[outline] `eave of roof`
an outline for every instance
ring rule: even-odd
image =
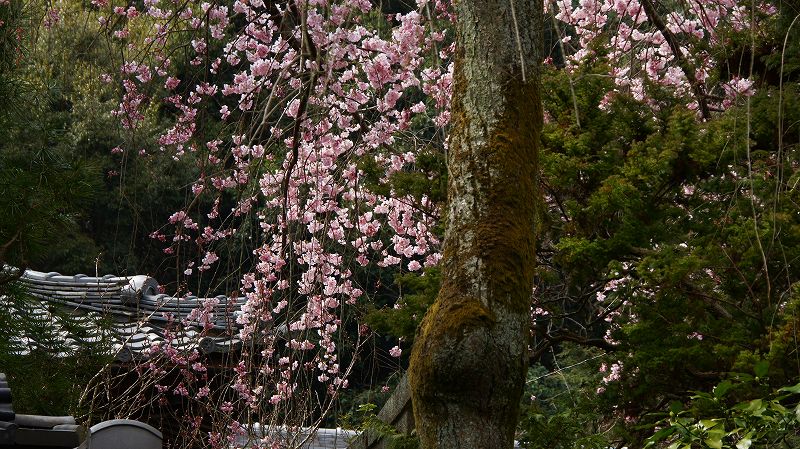
[[[110,275],[94,277],[81,274],[70,276],[26,270],[18,281],[30,298],[25,300],[12,300],[7,297],[0,297],[0,307],[5,307],[14,319],[24,324],[8,330],[12,345],[11,352],[22,356],[38,350],[44,350],[61,357],[69,356],[91,345],[102,348],[120,363],[148,357],[152,348],[168,344],[180,351],[196,349],[204,353],[224,353],[238,348],[241,344],[236,316],[240,314],[244,299],[221,296],[209,298],[200,298],[193,296],[175,297],[159,293],[157,280],[147,276],[126,277]],[[189,322],[188,317],[197,308],[210,308],[209,323]]]

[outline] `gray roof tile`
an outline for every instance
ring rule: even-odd
[[[53,272],[47,273],[27,269],[18,281],[33,299],[29,301],[13,301],[9,298],[0,297],[0,307],[6,307],[14,318],[25,325],[11,331],[12,353],[25,354],[38,349],[47,350],[61,356],[67,356],[88,345],[103,346],[117,355],[118,361],[124,362],[134,358],[145,357],[152,345],[165,343],[165,333],[169,327],[173,346],[185,350],[196,348],[204,352],[227,352],[241,344],[235,317],[240,311],[245,299],[224,297],[200,298],[195,296],[175,297],[158,292],[158,281],[148,276],[123,277],[111,275],[89,276],[82,274],[67,276]],[[195,309],[204,305],[208,299],[216,299],[218,303],[212,313],[212,328],[204,332],[199,323],[186,322],[187,316]]]

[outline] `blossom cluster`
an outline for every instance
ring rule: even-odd
[[[698,109],[703,101],[712,110],[723,110],[734,104],[736,99],[754,94],[752,75],[744,70],[728,80],[712,79],[713,68],[724,62],[711,49],[727,44],[735,33],[756,32],[764,22],[776,14],[777,9],[769,3],[757,2],[752,9],[750,3],[741,3],[734,0],[690,0],[669,11],[662,11],[650,0],[554,0],[547,6],[565,27],[559,37],[566,53],[566,63],[571,70],[603,53],[610,66],[609,72],[616,86],[600,103],[600,108],[607,108],[616,93],[626,92],[638,100],[659,107],[649,89],[656,87],[665,89],[675,96],[686,98],[689,108]]]
[[[439,210],[431,198],[396,194],[389,181],[394,174],[416,170],[416,149],[428,143],[417,130],[421,123],[438,135],[449,121],[453,47],[436,23],[452,20],[447,2],[418,0],[415,9],[385,17],[368,0],[291,0],[272,2],[236,0],[231,4],[145,0],[142,6],[116,6],[108,0],[95,0],[101,24],[129,46],[119,75],[123,96],[116,113],[124,127],[134,132],[142,125],[148,107],[159,102],[175,114],[173,123],[158,139],[162,152],[199,165],[201,174],[191,187],[193,197],[214,198],[211,210],[195,213],[188,208],[172,215],[168,221],[174,232],[159,230],[151,236],[165,243],[167,254],[177,254],[183,244],[201,248],[201,258],[184,262],[183,275],[210,269],[219,259],[213,245],[238,233],[234,223],[255,219],[261,244],[253,251],[254,269],[242,276],[240,293],[248,299],[237,319],[242,340],[259,343],[258,364],[242,369],[231,386],[240,405],[256,408],[262,399],[276,407],[291,399],[306,376],[326,385],[331,394],[347,385],[346,370],[336,345],[344,307],[358,303],[367,294],[355,279],[355,270],[371,266],[418,272],[439,262],[439,240],[434,231]],[[184,76],[172,61],[173,49],[182,43],[189,52],[188,63],[209,74],[202,81]],[[209,116],[235,131],[208,137],[201,132],[201,121]],[[192,315],[193,321],[208,323],[208,306]],[[151,29],[143,43],[131,38],[137,29]],[[237,200],[230,210],[222,209],[230,197]],[[199,390],[196,398],[209,397],[209,390]],[[396,346],[390,353],[397,358],[402,351]],[[365,174],[364,160],[375,170]],[[175,394],[188,395],[189,391],[178,387]]]

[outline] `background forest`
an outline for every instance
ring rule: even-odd
[[[547,15],[541,76],[544,116],[539,173],[538,265],[531,318],[530,366],[517,438],[526,448],[689,447],[797,447],[800,443],[800,344],[800,25],[796,25],[800,3],[778,2],[755,29],[719,30],[723,38],[701,43],[717,62],[706,76],[720,85],[746,79],[753,82],[704,120],[686,99],[653,82],[644,101],[609,77],[621,62],[608,49],[593,48],[594,54],[575,63],[569,37],[579,38],[574,25],[557,19],[555,2]],[[145,43],[148,28],[124,15],[103,17],[97,2],[0,0],[0,264],[62,273],[147,274],[157,278],[168,292],[218,294],[240,290],[242,277],[256,262],[262,239],[254,211],[219,219],[237,232],[227,238],[201,243],[192,240],[169,247],[170,222],[176,211],[187,210],[203,226],[213,221],[205,211],[236,209],[250,194],[251,184],[195,195],[196,181],[211,173],[202,151],[173,158],[161,139],[185,113],[178,103],[152,101],[143,105],[137,128],[125,127],[118,111],[127,92],[120,67],[134,58],[128,42]],[[351,320],[371,328],[368,349],[361,348],[349,381],[327,423],[358,425],[386,400],[407,364],[416,326],[436,296],[440,278],[435,264],[420,268],[352,264],[352,280],[370,299],[359,302]],[[80,394],[107,358],[89,353],[67,358],[41,352],[20,358],[8,349],[12,343],[0,334],[0,365],[15,381],[15,407],[19,412],[89,416],[79,405]],[[414,163],[387,176],[375,156],[367,154],[354,162],[372,192],[415,199],[415,207],[436,219],[430,233],[442,237],[439,213],[446,200],[445,132],[431,118],[416,118],[409,125],[416,137]],[[208,61],[197,64],[191,42],[176,34],[171,71],[187,87],[210,77]],[[204,141],[215,135],[226,141],[242,130],[218,117],[226,104],[209,100],[193,134]],[[392,0],[378,5],[374,24],[388,34],[396,23],[382,23],[379,16],[414,10],[417,5]],[[25,293],[14,284],[14,273],[6,272],[0,282],[3,301],[25,301]],[[30,325],[32,332],[46,332],[0,309],[0,329]],[[402,101],[434,106],[437,98],[419,91]],[[147,95],[167,97],[167,86],[151,85]],[[215,76],[230,83],[235,73],[223,67]],[[209,55],[222,54],[222,44],[207,49]],[[398,141],[396,154],[402,154],[409,141]],[[219,260],[206,264],[210,247]]]

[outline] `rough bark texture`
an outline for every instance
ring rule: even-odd
[[[451,129],[448,158],[449,180],[448,191],[449,201],[443,259],[443,281],[439,296],[421,324],[412,353],[409,375],[417,431],[425,449],[474,448],[492,449],[511,448],[526,371],[530,304],[534,265],[534,223],[536,196],[536,160],[542,119],[538,79],[538,69],[542,4],[538,1],[502,0],[457,0],[457,43]]]

